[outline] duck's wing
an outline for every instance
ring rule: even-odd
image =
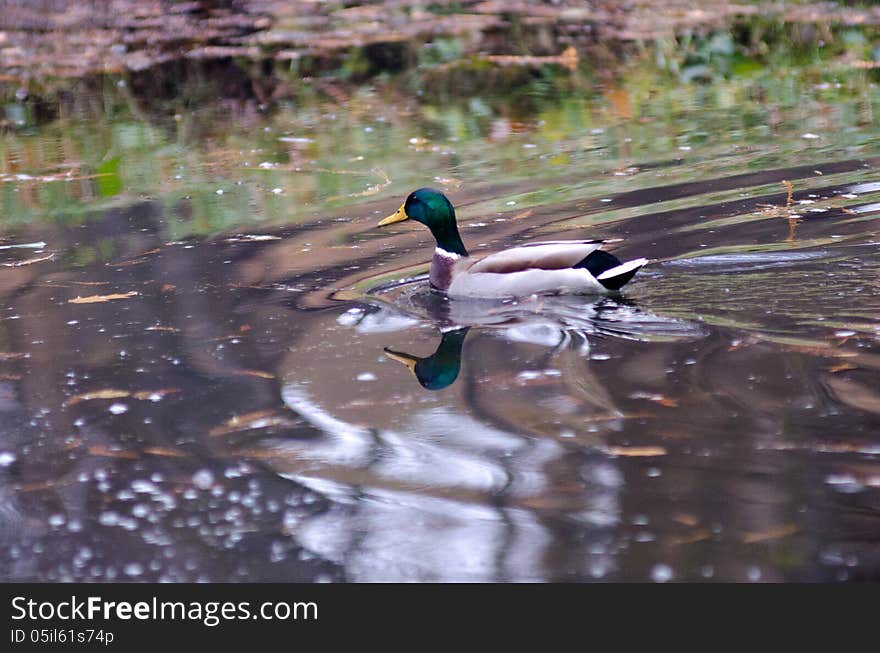
[[[469,273],[512,273],[532,269],[555,270],[570,268],[576,265],[607,241],[597,240],[587,241],[561,241],[539,242],[516,247],[492,254],[480,260],[469,268]]]

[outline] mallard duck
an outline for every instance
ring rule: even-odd
[[[452,204],[444,194],[434,189],[422,188],[411,193],[397,211],[379,222],[380,227],[411,219],[426,225],[435,237],[436,247],[429,273],[430,285],[452,297],[491,298],[525,297],[535,294],[595,294],[616,291],[623,287],[648,260],[642,258],[623,263],[613,255],[601,249],[602,240],[538,242],[512,248],[478,259],[470,257],[460,237]]]

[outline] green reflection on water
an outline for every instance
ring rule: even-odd
[[[256,98],[226,98],[211,79],[185,83],[171,100],[134,94],[124,79],[107,77],[99,84],[74,84],[50,120],[41,119],[37,101],[14,99],[15,87],[4,88],[7,130],[0,141],[2,220],[8,226],[44,221],[74,223],[109,207],[148,197],[163,204],[173,239],[251,225],[308,221],[327,216],[371,198],[396,197],[417,186],[492,185],[495,199],[467,209],[473,215],[612,194],[645,187],[804,163],[876,154],[878,88],[874,71],[854,67],[851,62],[871,59],[873,31],[848,28],[814,35],[765,20],[742,28],[639,44],[613,60],[584,58],[574,72],[553,64],[498,73],[499,66],[478,58],[461,59],[455,40],[434,42],[413,69],[393,77],[376,77],[372,86],[352,87],[333,77],[301,81],[294,71],[272,71],[272,80],[289,88],[284,98],[264,108]]]

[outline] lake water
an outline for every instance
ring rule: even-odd
[[[500,80],[474,70],[476,92],[451,98],[445,69],[358,85],[317,77],[279,101],[252,92],[224,93],[219,81],[245,77],[233,63],[199,63],[158,73],[184,78],[174,95],[154,94],[147,74],[71,82],[48,100],[7,94],[0,175],[0,580],[330,581],[855,580],[880,578],[880,160],[877,73],[817,52],[759,65],[711,45],[702,69],[668,65],[654,52],[620,61],[612,76],[583,63],[578,70],[527,68]],[[494,303],[451,301],[428,290],[425,275],[434,244],[426,230],[412,223],[374,229],[413,188],[428,185],[443,189],[456,205],[463,239],[475,255],[534,240],[607,238],[618,257],[652,259],[618,297],[531,298]],[[419,378],[400,362],[425,359]],[[292,83],[280,73],[252,85]]]

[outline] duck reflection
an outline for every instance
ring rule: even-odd
[[[559,516],[583,531],[593,550],[577,554],[576,567],[587,566],[597,575],[611,572],[615,554],[602,544],[621,519],[622,472],[603,449],[611,434],[621,432],[629,418],[604,380],[607,355],[592,349],[590,340],[694,337],[700,330],[646,313],[630,302],[606,299],[594,302],[576,298],[513,302],[453,301],[417,288],[334,313],[315,313],[280,365],[283,402],[320,435],[306,439],[280,439],[271,444],[273,470],[330,498],[333,508],[303,524],[297,535],[304,546],[330,560],[339,561],[359,580],[422,578],[436,580],[541,579]],[[418,382],[414,384],[400,366],[405,366]]]
[[[428,390],[441,390],[452,384],[458,377],[461,366],[462,347],[470,326],[441,331],[441,340],[433,354],[426,357],[419,357],[407,353],[395,351],[387,347],[383,350],[389,358],[405,365],[412,373],[422,387]]]

